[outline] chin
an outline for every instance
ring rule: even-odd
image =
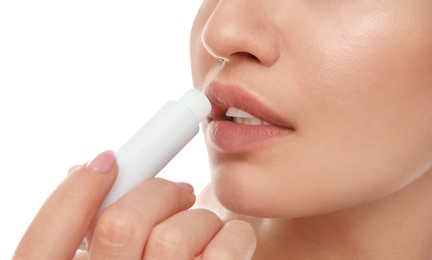
[[[212,172],[211,173],[213,190],[218,201],[228,210],[238,214],[262,218],[299,218],[339,211],[351,208],[378,200],[403,188],[397,181],[392,182],[385,176],[377,177],[371,180],[371,176],[364,173],[361,168],[358,172],[351,170],[350,176],[362,176],[358,178],[349,178],[344,170],[333,168],[327,168],[309,163],[307,167],[300,162],[290,164],[285,160],[277,159],[268,155],[260,154],[225,154],[212,151],[210,159]]]
[[[223,163],[217,164],[212,167],[212,184],[215,195],[219,202],[227,209],[232,212],[243,215],[262,218],[294,218],[310,216],[340,209],[343,205],[339,201],[324,197],[316,190],[307,191],[314,188],[312,186],[289,182],[283,179],[283,174],[268,166],[261,166],[241,161],[224,161]]]

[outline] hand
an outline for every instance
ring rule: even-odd
[[[212,212],[204,209],[189,209],[195,201],[192,185],[182,183],[174,183],[158,178],[153,178],[140,184],[104,211],[96,222],[90,249],[84,259],[247,259],[251,259],[255,249],[256,241],[254,231],[248,223],[236,220],[224,223]],[[87,165],[73,167],[66,178],[45,202],[22,239],[15,252],[14,259],[73,259],[77,249],[93,222],[99,207],[115,180],[118,170],[113,152],[108,151],[101,154]]]

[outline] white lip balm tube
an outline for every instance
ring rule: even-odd
[[[120,148],[116,154],[119,172],[115,182],[102,204],[96,217],[96,220],[102,211],[140,183],[156,175],[199,131],[199,125],[201,121],[207,117],[211,110],[211,105],[209,101],[203,93],[194,89],[187,91],[178,101],[170,101],[166,104],[146,123]],[[87,239],[84,240],[79,249],[87,249],[88,245]],[[92,225],[86,238],[91,238],[94,226]]]
[[[119,171],[118,176],[111,190],[100,207],[101,212],[138,184],[149,178],[156,176],[159,171],[171,161],[175,156],[199,131],[199,123],[208,116],[211,110],[211,104],[205,95],[202,92],[192,89],[187,92],[177,101],[170,101],[164,106],[146,123],[120,148],[116,154]]]

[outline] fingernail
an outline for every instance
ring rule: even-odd
[[[100,173],[108,173],[116,163],[116,158],[114,152],[113,152],[109,150],[104,152],[103,152],[94,158],[87,166],[87,168]]]
[[[187,191],[192,194],[194,193],[194,188],[191,184],[184,182],[176,182],[177,185],[181,187]]]

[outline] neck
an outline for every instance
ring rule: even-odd
[[[288,257],[295,259],[429,259],[432,255],[432,171],[407,187],[393,194],[379,200],[360,206],[336,212],[314,216],[295,219],[263,219],[241,216],[228,211],[214,201],[210,209],[217,212],[223,219],[242,219],[251,223],[255,228],[258,239],[258,246],[254,259],[278,259],[284,259]],[[207,189],[204,194],[211,192]]]

